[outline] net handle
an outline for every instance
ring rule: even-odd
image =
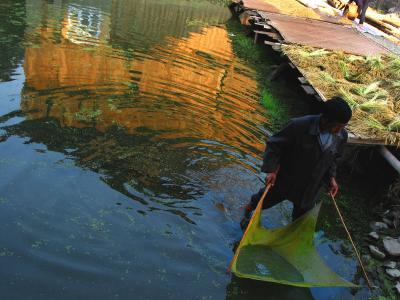
[[[255,212],[262,208],[263,203],[266,196],[268,192],[272,186],[271,184],[268,184],[265,189],[262,195],[260,200],[257,205],[256,209],[255,209],[253,214],[248,224],[240,242],[236,250],[234,257],[233,257],[227,270],[227,273],[230,273],[232,269],[233,265],[237,258],[239,254],[241,246],[249,230],[249,229],[254,221],[256,214]]]
[[[370,289],[372,288],[372,286],[367,274],[360,256],[358,251],[354,243],[350,233],[347,227],[343,218],[340,210],[335,199],[335,198],[331,192],[330,195],[332,199],[337,212],[339,216],[343,226],[346,232],[351,243],[356,254],[358,260],[363,272],[363,274],[366,280],[367,284]]]

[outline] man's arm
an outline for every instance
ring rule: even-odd
[[[338,163],[343,154],[345,146],[347,142],[348,137],[347,132],[344,132],[344,137],[340,144],[338,146],[337,153],[335,156],[330,168],[329,168],[327,176],[329,181],[329,192],[335,197],[339,189],[337,182],[336,183],[337,167]]]
[[[266,149],[264,153],[263,162],[261,169],[262,172],[269,173],[276,173],[279,167],[280,161],[283,151],[289,147],[294,143],[295,135],[294,131],[295,127],[294,121],[292,119],[286,126],[277,133],[272,136],[267,142]]]

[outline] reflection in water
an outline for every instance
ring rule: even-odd
[[[206,1],[188,1],[174,0],[166,2],[153,0],[122,0],[118,1],[113,1],[111,12],[112,19],[111,23],[110,42],[115,47],[125,49],[146,49],[153,45],[163,44],[168,37],[185,38],[192,32],[197,32],[205,26],[221,24],[229,18],[230,14],[226,9],[221,9],[221,5],[217,5]]]
[[[156,130],[168,130],[169,138],[188,137],[211,139],[234,146],[235,148],[257,154],[264,147],[259,143],[260,129],[256,127],[265,120],[258,104],[255,81],[251,79],[252,71],[246,68],[234,59],[225,28],[214,27],[205,29],[200,33],[189,34],[189,38],[181,40],[169,38],[167,46],[154,48],[145,54],[132,50],[133,59],[109,56],[111,49],[100,46],[87,51],[65,39],[61,44],[42,42],[39,47],[26,49],[25,60],[26,85],[22,105],[22,109],[30,120],[45,117],[53,117],[59,120],[62,126],[83,127],[92,126],[101,131],[115,124],[126,129],[133,134],[137,128],[144,127]]]
[[[139,198],[133,194],[146,188],[159,195],[168,194],[174,204],[186,198],[193,199],[200,191],[192,191],[200,182],[185,182],[187,170],[193,173],[198,169],[211,171],[226,165],[249,152],[256,156],[261,149],[259,124],[263,124],[264,118],[259,111],[255,81],[251,80],[252,71],[235,61],[226,30],[221,27],[204,28],[201,33],[191,33],[187,39],[169,38],[167,45],[155,47],[146,53],[132,51],[132,58],[111,55],[112,50],[102,44],[88,51],[81,49],[82,45],[73,43],[67,37],[68,29],[62,29],[64,38],[57,45],[43,35],[38,47],[26,48],[24,69],[26,80],[21,107],[28,120],[36,121],[17,125],[8,131],[18,135],[35,137],[34,141],[49,145],[53,136],[64,137],[51,145],[59,151],[66,148],[77,149],[73,153],[79,165],[107,175],[104,180],[114,188],[134,199]],[[77,133],[67,128],[86,128],[92,134],[80,134],[79,139],[73,138]],[[38,136],[38,128],[47,128],[40,131],[46,135]],[[212,163],[212,156],[222,156]],[[176,174],[178,178],[171,178],[171,170]],[[139,201],[147,203],[144,195]],[[247,163],[243,163],[244,167],[253,168]],[[151,132],[150,138],[146,138],[146,132]],[[157,201],[168,204],[164,198]],[[74,144],[65,144],[72,140]]]
[[[172,207],[186,198],[194,199],[207,184],[200,186],[199,179],[191,181],[187,171],[193,174],[201,170],[211,171],[229,164],[250,151],[255,157],[261,149],[259,124],[263,124],[264,118],[259,111],[255,81],[251,78],[252,72],[234,59],[226,29],[219,27],[204,28],[200,33],[191,33],[186,39],[168,38],[163,46],[155,46],[145,53],[130,48],[130,54],[116,52],[103,41],[99,41],[96,47],[88,49],[82,47],[81,43],[72,43],[70,22],[64,22],[61,43],[55,43],[46,37],[53,34],[50,29],[42,33],[38,46],[26,48],[24,65],[26,80],[21,107],[28,120],[38,121],[20,124],[7,130],[23,136],[35,137],[34,141],[48,145],[55,135],[63,138],[52,144],[59,152],[66,148],[76,149],[73,154],[78,164],[105,175],[104,181],[117,190],[147,205],[150,195],[143,194],[143,189],[151,191],[162,198],[155,201]],[[67,128],[86,128],[85,133],[76,138],[76,132]],[[38,136],[38,128],[46,128],[43,136]],[[248,168],[254,167],[240,159],[239,163]],[[168,195],[172,200],[163,199],[161,195]],[[146,137],[146,132],[150,132],[150,138]],[[109,36],[103,32],[100,36]],[[74,144],[65,144],[72,140]],[[180,216],[187,215],[179,211]]]
[[[0,76],[0,82],[10,80],[17,66],[23,57],[23,49],[21,46],[25,28],[25,18],[26,14],[25,7],[25,0],[2,0],[0,3]]]
[[[77,166],[94,171],[102,175],[102,180],[119,192],[144,205],[150,205],[152,209],[160,209],[177,214],[189,222],[194,223],[186,214],[200,214],[199,209],[191,205],[189,201],[202,197],[207,189],[207,182],[204,177],[218,169],[231,165],[228,152],[224,153],[222,145],[212,144],[194,139],[157,139],[159,133],[145,128],[140,129],[135,136],[128,135],[124,129],[114,126],[102,133],[92,128],[77,129],[60,126],[54,118],[43,119],[23,122],[16,125],[5,127],[9,136],[16,135],[29,138],[29,143],[45,144],[48,150],[64,153],[67,157],[72,158]],[[222,158],[218,157],[224,154]]]

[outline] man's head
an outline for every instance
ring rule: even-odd
[[[345,100],[339,97],[334,97],[326,101],[323,105],[323,109],[320,127],[322,131],[328,131],[332,133],[337,133],[345,127],[348,123],[352,116],[352,112],[351,109]]]

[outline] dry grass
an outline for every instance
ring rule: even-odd
[[[284,51],[302,71],[310,83],[323,93],[326,98],[338,95],[342,96],[353,109],[353,117],[349,125],[351,131],[366,138],[385,139],[386,143],[400,145],[400,58],[396,56],[383,56],[365,57],[303,46],[285,45]]]
[[[299,1],[293,0],[287,0],[283,1],[277,0],[263,0],[263,2],[267,3],[273,6],[281,12],[281,13],[293,16],[303,17],[315,19],[321,19],[320,15],[317,14],[314,10],[303,5],[298,2]]]

